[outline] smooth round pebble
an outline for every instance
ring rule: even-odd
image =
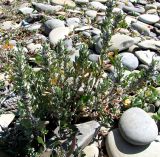
[[[134,145],[147,145],[154,141],[157,138],[158,134],[158,129],[156,124],[154,120],[143,110],[139,108],[135,107],[133,107],[124,112],[121,117],[119,123],[119,129],[122,136],[126,141]]]

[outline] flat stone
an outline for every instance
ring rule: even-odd
[[[59,5],[55,6],[54,6],[47,4],[40,3],[32,2],[32,5],[37,9],[35,10],[42,11],[52,13],[54,13],[61,10],[63,7]]]
[[[88,146],[87,146],[81,151],[85,154],[84,157],[98,157],[99,155],[99,151],[97,147],[93,144]]]
[[[15,117],[15,115],[13,114],[1,114],[0,117],[0,126],[3,128],[7,128],[11,122],[12,122]]]
[[[157,126],[155,122],[145,111],[141,109],[136,107],[132,107],[123,113],[120,119],[119,124],[119,129],[122,136],[126,141],[134,145],[147,145],[154,141],[157,138],[158,134],[158,130]]]
[[[20,27],[21,26],[17,24],[12,21],[4,21],[4,22],[0,24],[0,28],[4,30],[6,30],[15,29]]]
[[[157,139],[158,141],[153,141],[150,145],[142,146],[135,146],[131,144],[130,144],[124,140],[120,133],[118,129],[115,129],[111,131],[106,138],[106,147],[109,157],[159,157],[160,151],[160,142],[157,142],[160,141],[160,136],[157,137]]]
[[[135,51],[135,54],[142,63],[147,65],[151,65],[152,62],[154,57],[155,57],[155,52],[152,52],[149,50],[145,51]]]
[[[51,0],[51,4],[56,4],[64,6],[67,5],[70,7],[75,7],[76,6],[75,2],[74,2],[71,0]]]
[[[141,13],[141,14],[145,12],[145,9],[142,7],[134,7],[124,6],[123,9],[123,11],[129,13],[130,12],[137,13]]]
[[[112,51],[117,50],[121,51],[127,49],[131,46],[135,44],[135,42],[134,38],[131,37],[127,35],[116,34],[111,37],[111,42],[110,40],[111,47],[109,49]]]
[[[98,122],[94,121],[89,121],[89,122],[78,124],[75,126],[78,128],[79,132],[80,133],[76,136],[77,140],[77,148],[82,148],[82,149],[86,147],[93,139],[98,132],[100,128],[100,124]]]
[[[44,30],[46,34],[48,34],[54,29],[60,27],[65,27],[65,22],[61,20],[57,19],[50,19],[52,20],[47,20],[44,24]]]
[[[34,9],[32,8],[26,7],[22,7],[24,8],[20,8],[19,11],[20,12],[25,15],[27,14],[31,14],[32,13]]]
[[[30,25],[25,26],[26,29],[30,31],[36,31],[40,29],[42,25],[43,24],[36,22],[38,23],[34,23]]]
[[[68,36],[71,31],[72,30],[68,27],[59,27],[54,29],[50,32],[49,37],[49,39],[51,43],[51,44],[55,45],[56,44],[61,40],[62,40],[67,36]]]
[[[145,23],[150,24],[154,24],[160,20],[158,19],[160,19],[158,15],[148,14],[143,14],[139,16],[138,19],[139,20]]]
[[[138,67],[139,63],[138,59],[137,58],[134,54],[126,52],[122,52],[124,53],[120,53],[119,55],[121,58],[121,60],[122,64],[130,70],[134,70]]]
[[[160,50],[160,41],[157,41],[152,39],[150,40],[145,40],[137,44],[140,48],[148,49],[155,50]]]

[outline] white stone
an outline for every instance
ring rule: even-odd
[[[0,126],[3,128],[7,128],[11,122],[12,122],[15,117],[15,115],[13,114],[1,114],[0,117]]]
[[[51,43],[51,44],[55,45],[56,44],[61,40],[62,40],[67,36],[68,36],[71,31],[72,30],[68,27],[59,27],[54,29],[50,32],[49,37],[49,39]]]
[[[95,2],[90,2],[89,4],[90,8],[94,9],[99,10],[105,11],[107,7],[101,3],[99,2],[97,2],[93,1]]]

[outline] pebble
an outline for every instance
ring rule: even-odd
[[[150,24],[154,24],[159,21],[159,16],[158,15],[148,14],[143,14],[139,16],[138,19],[139,20],[145,23]]]
[[[70,7],[75,7],[76,5],[74,1],[70,0],[51,0],[51,4],[56,4],[64,6],[67,5]]]
[[[31,52],[34,53],[32,52],[37,52],[38,51],[43,49],[41,48],[43,48],[41,44],[37,44],[31,43],[27,45],[27,49]]]
[[[123,8],[123,12],[124,11],[128,13],[130,12],[134,14],[133,15],[137,13],[141,13],[141,14],[145,12],[145,9],[143,7],[139,7],[135,8],[137,7],[132,7],[124,6]]]
[[[72,30],[68,27],[59,27],[54,29],[50,32],[49,37],[49,39],[52,45],[53,44],[54,45],[58,43],[59,41],[64,39],[66,35],[67,37],[71,31]]]
[[[97,11],[93,10],[87,10],[85,13],[86,15],[92,18],[95,18],[97,15]]]
[[[119,129],[122,136],[126,141],[134,145],[147,145],[154,141],[157,138],[158,134],[158,130],[157,126],[155,122],[145,111],[141,109],[136,107],[132,107],[123,113],[120,119],[119,124]]]
[[[80,4],[85,4],[89,3],[89,0],[75,0],[75,3]]]
[[[124,53],[121,53],[117,56],[120,56],[122,64],[130,70],[134,70],[138,67],[139,63],[138,59],[137,58],[134,54],[126,52],[122,52]]]
[[[65,22],[61,20],[57,19],[50,19],[52,20],[47,20],[44,24],[44,28],[45,34],[49,34],[53,29],[60,27],[65,27]]]
[[[80,22],[80,19],[76,17],[71,17],[73,18],[69,18],[66,20],[68,28],[70,26],[71,26],[75,27],[74,28],[79,26]]]
[[[151,39],[152,40],[146,40],[139,42],[141,43],[136,44],[141,48],[155,50],[159,50],[160,48],[160,41],[158,41]]]
[[[91,9],[100,10],[101,11],[105,11],[106,10],[106,6],[99,2],[97,2],[93,1],[95,2],[90,2],[89,5]]]
[[[157,141],[153,141],[150,145],[142,146],[135,146],[131,144],[130,144],[124,140],[119,131],[119,129],[115,129],[111,131],[110,131],[107,137],[105,143],[106,147],[109,157],[159,157],[160,151],[160,136],[156,137]],[[145,131],[144,132],[145,134]]]
[[[54,13],[58,11],[62,10],[63,7],[59,5],[55,6],[54,6],[47,4],[40,3],[32,2],[32,4],[38,11],[42,11],[50,13]]]
[[[142,24],[144,23],[138,22],[133,22],[132,24],[131,22],[131,27],[135,30],[136,30],[141,34],[147,36],[151,35],[150,34],[150,30],[147,25]]]

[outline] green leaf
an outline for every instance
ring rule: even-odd
[[[43,145],[44,147],[45,144],[42,138],[43,137],[38,136],[37,139],[38,143]]]

